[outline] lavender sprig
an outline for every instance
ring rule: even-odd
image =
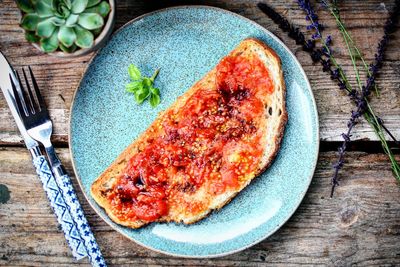
[[[351,132],[353,128],[356,124],[358,119],[361,115],[361,110],[362,102],[359,98],[357,90],[352,89],[350,83],[346,83],[347,79],[342,69],[338,65],[334,59],[330,46],[331,38],[329,38],[329,42],[322,43],[323,47],[322,52],[318,54],[318,59],[321,63],[323,67],[323,72],[330,72],[332,78],[338,80],[338,85],[340,89],[348,89],[350,98],[356,101],[357,107],[357,111],[352,113],[351,119],[349,121],[347,125],[348,128],[347,133],[341,133],[344,141],[338,149],[339,155],[338,161],[333,164],[334,172],[332,179],[331,178],[332,187],[330,196],[333,196],[334,189],[338,184],[338,179],[337,179],[339,171],[343,166],[344,162],[344,155],[347,148],[347,144],[351,141]],[[318,16],[315,15],[315,12],[313,7],[308,0],[297,0],[298,4],[301,9],[307,14],[306,19],[307,21],[311,21],[311,25],[320,25],[318,21]],[[321,28],[316,26],[317,27],[313,27],[316,33],[312,34],[312,39],[315,39],[315,35],[322,39]],[[332,60],[335,64],[337,68],[333,70],[331,65]],[[308,25],[306,29],[311,29]],[[358,78],[358,73],[356,75]],[[353,62],[353,56],[352,59]]]
[[[312,39],[321,39],[322,37],[321,32],[323,31],[324,27],[323,25],[319,23],[319,21],[318,17],[313,8],[308,0],[298,0],[298,4],[306,13],[307,14],[305,19],[311,23],[307,26],[307,30],[312,30],[313,28],[316,32],[312,35]]]
[[[350,133],[355,124],[357,119],[363,115],[366,119],[373,127],[381,142],[384,150],[390,159],[394,175],[400,182],[400,167],[388,145],[384,135],[382,129],[388,132],[391,138],[398,144],[397,140],[393,136],[383,125],[382,120],[377,117],[373,112],[369,114],[365,112],[370,108],[367,98],[370,94],[373,87],[377,90],[375,79],[378,72],[382,65],[386,48],[389,38],[389,34],[393,32],[395,28],[393,24],[397,22],[399,13],[400,1],[396,0],[395,7],[389,18],[386,21],[384,29],[384,35],[378,45],[378,50],[375,56],[375,61],[367,70],[367,80],[364,86],[360,80],[357,66],[355,62],[355,57],[352,52],[352,48],[354,49],[364,64],[366,64],[362,56],[340,18],[339,11],[335,2],[331,4],[323,0],[324,6],[326,6],[334,17],[342,34],[348,48],[356,75],[357,81],[362,93],[353,92],[355,101],[357,105],[357,111],[352,113],[348,123],[348,130],[346,134],[341,134],[344,140],[341,147],[339,147],[339,159],[333,166],[335,171],[332,180],[332,185],[331,196],[332,196],[335,188],[338,184],[338,173],[343,165],[343,159],[347,144],[350,140]]]
[[[311,22],[311,26],[307,29],[313,29],[318,33],[313,35],[314,39],[306,40],[302,32],[291,24],[282,16],[270,7],[264,3],[258,3],[258,7],[276,23],[283,31],[288,32],[289,37],[296,40],[296,44],[302,45],[303,49],[309,53],[314,62],[320,62],[323,68],[323,71],[329,73],[332,80],[336,80],[340,89],[347,91],[350,97],[357,105],[357,111],[353,111],[351,118],[348,123],[348,131],[342,135],[344,142],[339,149],[339,157],[338,162],[334,164],[335,169],[336,183],[333,183],[333,190],[337,183],[337,174],[339,170],[343,165],[343,159],[347,146],[350,141],[351,131],[356,124],[359,117],[364,113],[364,116],[380,139],[385,153],[388,154],[392,162],[392,169],[397,179],[399,179],[398,163],[394,159],[393,154],[385,139],[382,129],[386,131],[393,140],[397,143],[392,134],[385,127],[382,120],[376,116],[367,99],[358,92],[352,88],[343,70],[334,57],[330,45],[332,40],[329,35],[322,44],[322,49],[315,48],[315,41],[322,38],[322,34],[323,26],[319,23],[315,23],[314,19],[318,19],[309,1],[299,1],[301,6],[306,8],[307,20]],[[387,27],[393,30],[396,20],[392,19],[393,23]],[[366,105],[361,100],[364,97]],[[358,50],[358,54],[361,55]]]

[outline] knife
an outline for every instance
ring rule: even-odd
[[[29,136],[22,122],[16,107],[10,79],[12,79],[14,83],[17,87],[21,87],[15,74],[15,71],[8,62],[4,55],[0,51],[0,87],[23,139],[26,147],[30,152],[35,170],[41,181],[51,206],[64,233],[65,237],[74,257],[78,260],[87,256],[87,251],[85,247],[76,225],[72,218],[69,208],[61,194],[51,169],[45,157],[42,153],[37,142]]]

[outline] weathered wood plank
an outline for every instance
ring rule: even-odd
[[[0,50],[6,54],[15,67],[32,65],[49,107],[51,115],[55,123],[54,141],[67,144],[68,118],[72,97],[89,59],[90,55],[76,59],[59,59],[48,56],[39,52],[24,40],[22,30],[18,28],[19,13],[13,0],[4,0],[0,6]],[[310,80],[318,107],[320,118],[321,140],[336,141],[341,139],[340,134],[345,131],[350,112],[354,107],[343,92],[339,91],[336,86],[321,69],[320,65],[314,65],[307,54],[297,47],[294,42],[281,31],[272,21],[259,11],[256,5],[256,1],[156,1],[120,1],[118,5],[116,28],[139,15],[158,8],[172,5],[192,3],[212,5],[224,8],[236,12],[257,22],[277,35],[295,54],[304,68]],[[341,7],[343,17],[361,50],[365,52],[365,58],[371,63],[376,49],[377,42],[383,33],[383,26],[386,18],[393,5],[393,1],[377,1],[346,1]],[[380,99],[373,97],[372,104],[386,123],[387,127],[400,139],[400,127],[398,127],[400,119],[400,52],[398,48],[400,44],[400,31],[397,31],[388,48],[387,55],[378,83],[382,91]],[[353,81],[355,80],[351,64],[346,55],[346,49],[336,28],[334,21],[327,12],[318,7],[319,14],[327,29],[326,33],[331,33],[334,39],[334,49],[335,53]],[[0,95],[0,144],[16,144],[21,140],[2,95]],[[296,25],[300,25],[303,30],[305,25],[304,14],[299,10],[295,1],[268,1],[280,12],[284,14]],[[354,130],[353,139],[361,139],[378,140],[367,123],[360,123]]]
[[[334,199],[329,198],[331,170],[331,165],[336,158],[333,152],[325,152],[320,154],[319,162],[310,188],[304,200],[294,215],[278,232],[254,247],[227,257],[212,259],[183,259],[170,257],[142,248],[111,229],[90,207],[79,190],[79,198],[108,263],[112,265],[144,265],[161,266],[165,265],[208,266],[258,266],[268,264],[279,266],[287,266],[303,264],[315,265],[348,266],[354,264],[363,266],[378,265],[400,265],[400,254],[398,250],[398,244],[400,240],[400,190],[391,173],[389,164],[385,155],[351,152],[347,154],[341,185],[337,189]],[[10,198],[0,205],[0,265],[69,266],[76,263],[72,258],[50,209],[39,180],[30,164],[30,157],[27,151],[22,148],[0,148],[0,186],[5,187],[10,191]],[[69,172],[72,173],[68,150],[64,148],[58,151]]]

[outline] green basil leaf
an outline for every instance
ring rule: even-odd
[[[52,7],[45,2],[47,1],[38,1],[36,4],[35,10],[39,17],[44,18],[52,16],[54,12]]]
[[[138,81],[134,81],[128,84],[126,84],[126,91],[132,93],[134,93],[139,90],[142,90],[142,83]]]
[[[150,91],[152,94],[159,95],[160,93],[159,89],[154,87],[150,87]]]
[[[157,94],[151,94],[150,97],[150,104],[153,108],[157,106],[160,102],[160,96]]]
[[[36,32],[29,31],[25,31],[25,38],[28,42],[35,43],[40,41],[40,37],[39,37],[34,33]]]
[[[98,14],[94,13],[82,13],[79,15],[78,24],[84,28],[89,29],[87,30],[92,30],[100,28],[104,25],[104,21],[102,17]]]
[[[87,8],[92,7],[96,5],[101,1],[99,0],[88,0],[87,7],[89,7]]]
[[[94,41],[94,37],[92,33],[89,31],[77,25],[74,28],[76,35],[76,39],[75,44],[79,47],[84,48],[88,48],[92,46]]]
[[[40,40],[40,46],[42,50],[43,51],[47,53],[53,52],[56,50],[57,50],[59,44],[58,35],[58,30],[55,30],[52,35],[48,38],[44,38]]]
[[[143,80],[143,86],[149,89],[150,89],[150,86],[151,88],[153,83],[151,79],[147,77],[146,76]]]
[[[36,31],[36,34],[41,37],[47,38],[51,36],[56,28],[56,27],[53,23],[53,18],[48,18],[38,23]]]
[[[88,4],[88,0],[74,0],[72,3],[71,12],[77,14],[82,13],[84,11]]]
[[[150,104],[153,108],[157,106],[161,102],[160,95],[160,89],[153,87],[154,80],[159,72],[158,68],[151,77],[142,77],[140,70],[134,64],[130,64],[128,68],[128,73],[132,81],[125,86],[126,91],[134,94],[135,100],[138,104],[142,104],[145,99],[149,98]]]
[[[138,104],[140,104],[149,96],[149,92],[148,88],[143,87],[139,89],[140,90],[135,91],[135,99]]]
[[[22,19],[20,24],[23,29],[30,31],[35,31],[38,23],[42,20],[40,18],[36,13],[32,13],[30,14],[25,14]]]
[[[65,46],[67,47],[71,47],[74,43],[75,42],[77,37],[72,27],[62,26],[59,30],[58,37],[59,41]]]
[[[141,73],[139,69],[133,64],[130,64],[128,68],[128,73],[130,77],[133,81],[138,80],[142,79],[141,78]]]
[[[23,12],[28,13],[32,13],[34,12],[34,8],[30,0],[17,0],[17,5]]]

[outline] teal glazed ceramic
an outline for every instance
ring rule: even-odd
[[[296,58],[280,40],[267,30],[255,23],[236,14],[220,9],[202,6],[185,6],[161,10],[137,18],[127,24],[115,33],[107,45],[99,51],[90,63],[75,94],[71,110],[70,127],[70,147],[74,168],[82,189],[91,205],[102,218],[115,229],[132,240],[148,248],[167,254],[185,257],[215,257],[230,254],[247,248],[265,239],[282,226],[296,210],[308,189],[315,168],[319,146],[318,117],[315,103],[309,83],[303,70]],[[257,178],[225,207],[219,211],[215,211],[202,221],[189,226],[170,223],[154,223],[137,230],[126,228],[112,222],[102,208],[98,206],[90,195],[90,187],[92,183],[134,139],[147,128],[160,112],[169,106],[195,82],[215,66],[221,58],[233,49],[244,39],[251,37],[258,38],[274,49],[281,58],[287,90],[287,107],[289,118],[280,150],[274,162],[269,169]],[[161,69],[154,85],[161,90],[161,104],[153,110],[147,101],[139,106],[135,104],[133,95],[125,93],[125,84],[129,82],[127,68],[130,63],[137,65],[144,75],[150,76],[157,67]]]

